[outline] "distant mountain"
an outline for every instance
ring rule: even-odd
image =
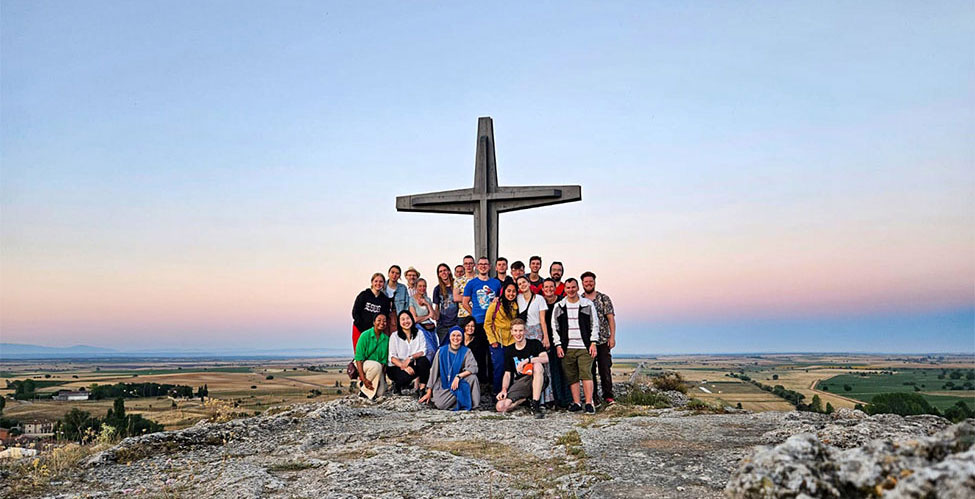
[[[0,343],[0,359],[48,358],[100,356],[112,355],[118,353],[116,350],[107,348],[97,347],[86,345],[78,345],[67,347],[51,347],[28,344]]]
[[[0,360],[87,358],[268,358],[342,356],[348,353],[347,349],[323,348],[241,349],[168,348],[137,350],[121,350],[83,345],[77,345],[69,347],[51,347],[27,344],[0,343]]]

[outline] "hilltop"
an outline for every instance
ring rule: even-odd
[[[650,409],[619,404],[593,417],[554,412],[541,421],[523,415],[503,416],[486,411],[457,413],[425,409],[409,397],[391,397],[376,405],[349,396],[329,402],[292,405],[254,417],[219,423],[202,422],[185,429],[130,438],[94,457],[40,493],[60,497],[111,497],[132,493],[154,496],[235,497],[358,497],[370,495],[389,497],[517,497],[540,496],[627,497],[789,497],[818,483],[819,491],[887,491],[914,497],[941,484],[943,497],[975,491],[975,465],[972,447],[975,420],[956,425],[935,416],[871,416],[845,409],[831,415],[794,412],[749,413],[741,410],[718,414],[675,409]],[[4,480],[3,496],[13,495],[11,481]],[[850,477],[850,462],[858,464],[855,478]]]

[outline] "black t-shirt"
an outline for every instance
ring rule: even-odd
[[[499,294],[503,292],[504,288],[510,283],[511,284],[515,284],[515,281],[510,275],[505,277],[505,279],[501,281],[501,288]]]
[[[554,315],[553,311],[560,300],[557,299],[551,303],[546,303],[547,308],[546,319],[549,335],[549,340],[550,344],[554,344],[553,341],[553,337],[556,333],[554,329],[553,317]],[[544,297],[540,297],[540,298],[544,300]]]
[[[536,357],[545,350],[540,341],[531,339],[528,339],[524,348],[520,350],[516,349],[516,344],[507,345],[504,350],[505,358],[505,370],[509,371],[512,375],[512,381],[519,379],[525,375],[515,371],[518,363],[531,357]]]
[[[381,291],[378,296],[374,295],[371,289],[366,289],[359,294],[356,299],[352,311],[352,315],[355,327],[361,332],[373,327],[373,323],[376,315],[383,314],[388,316],[391,310],[391,301],[384,292]]]

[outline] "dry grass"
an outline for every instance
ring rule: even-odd
[[[9,473],[5,484],[14,497],[37,495],[43,493],[51,482],[63,480],[73,473],[85,459],[96,453],[106,449],[115,443],[115,439],[102,437],[94,443],[86,445],[71,443],[55,448],[50,451],[41,453],[35,458],[3,463],[0,467]]]

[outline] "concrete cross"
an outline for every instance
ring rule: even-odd
[[[402,196],[396,198],[396,211],[459,214],[470,214],[474,216],[475,259],[486,255],[492,263],[492,275],[494,274],[493,265],[498,256],[498,222],[500,213],[582,200],[580,185],[545,186],[498,186],[492,118],[480,116],[478,123],[474,183],[473,188],[461,189]]]

